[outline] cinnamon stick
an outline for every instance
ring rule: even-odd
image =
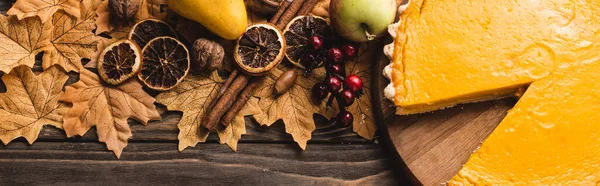
[[[212,110],[206,114],[201,122],[201,126],[203,126],[211,131],[215,130],[219,122],[220,118],[224,115],[226,111],[230,109],[235,99],[240,93],[248,83],[250,77],[246,75],[238,75],[221,97],[212,108]]]
[[[227,79],[222,86],[219,91],[217,95],[211,102],[207,108],[207,111],[204,113],[208,113],[211,112],[214,107],[217,103],[218,101],[223,95],[227,90],[233,81],[237,76],[239,71],[238,69],[234,69],[230,74]]]
[[[229,125],[241,110],[246,104],[253,94],[256,89],[260,83],[262,79],[255,79],[247,85],[237,99],[237,100],[225,115],[221,119],[221,124],[226,127],[230,126]]]
[[[290,5],[283,15],[280,18],[277,22],[276,25],[278,28],[283,29],[288,23],[298,12],[302,6],[304,4],[305,0],[294,0]]]
[[[282,0],[282,1],[280,5],[275,13],[272,17],[269,22],[273,24],[276,24],[279,20],[280,18],[285,12],[291,3],[287,0]]]
[[[300,9],[296,15],[297,16],[307,15],[307,14],[311,12],[314,7],[319,1],[320,0],[307,0],[304,4]]]

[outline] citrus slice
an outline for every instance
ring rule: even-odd
[[[283,50],[286,45],[281,31],[270,24],[256,24],[247,28],[245,33],[239,38],[234,49],[234,58],[236,62],[244,72],[250,75],[257,76],[265,74],[278,65],[283,59],[284,54]]]
[[[284,35],[287,46],[285,49],[285,56],[291,63],[301,68],[305,68],[305,64],[317,64],[312,66],[321,66],[326,59],[327,54],[327,50],[334,42],[334,33],[332,28],[324,18],[312,15],[306,16],[298,16],[290,21],[284,30]],[[315,51],[310,45],[309,39],[314,36],[318,36],[323,40],[324,46],[320,49]],[[301,61],[304,59],[309,59],[315,61]],[[313,55],[309,57],[306,55]]]
[[[141,49],[133,41],[129,40],[122,40],[111,44],[102,51],[98,60],[98,66],[97,66],[100,77],[107,83],[113,85],[117,85],[123,82],[136,75],[139,71],[142,64],[141,53]]]
[[[157,37],[164,36],[168,36],[172,37],[177,38],[177,34],[176,33],[171,26],[169,26],[166,22],[156,19],[145,19],[135,24],[131,30],[129,34],[128,38],[134,41],[139,47],[144,48],[149,41]]]
[[[162,36],[149,41],[147,45],[142,50],[142,54],[144,62],[140,71],[138,77],[146,86],[152,89],[163,91],[172,89],[182,81],[188,73],[190,69],[190,61],[189,52],[185,45],[173,37],[166,36]]]

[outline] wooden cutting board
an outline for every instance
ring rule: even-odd
[[[374,69],[372,87],[379,87],[372,89],[375,115],[382,137],[382,142],[391,158],[395,160],[395,166],[406,180],[412,184],[433,185],[439,185],[448,181],[452,176],[456,174],[472,153],[487,137],[506,115],[507,111],[517,102],[515,98],[460,105],[450,108],[430,113],[406,116],[397,116],[393,114],[395,110],[392,103],[383,97],[383,89],[389,82],[381,73],[384,67],[390,62],[381,52],[377,58]],[[386,43],[391,43],[390,38]]]

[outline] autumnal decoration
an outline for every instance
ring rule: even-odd
[[[134,41],[139,47],[144,48],[149,41],[161,36],[167,36],[177,38],[177,35],[173,29],[166,22],[156,19],[146,19],[135,24],[131,30],[129,34],[128,38]]]
[[[120,84],[125,81],[134,76],[140,71],[142,64],[141,50],[133,41],[129,40],[122,40],[112,44],[104,49],[99,57],[98,62],[98,72],[101,78],[107,83],[112,85],[116,85]]]
[[[32,67],[35,61],[35,56],[50,46],[50,36],[52,28],[52,23],[50,22],[42,23],[39,18],[35,17],[27,18],[18,21],[16,16],[6,16],[0,15],[0,42],[3,46],[0,50],[0,72],[9,73],[11,69],[20,65],[25,65]]]
[[[301,68],[306,68],[307,74],[313,69],[323,64],[326,59],[327,51],[333,44],[334,34],[332,29],[327,21],[320,17],[308,15],[310,16],[299,16],[295,18],[288,24],[284,30],[284,35],[287,45],[285,52],[286,58],[293,64]]]
[[[242,135],[246,133],[246,125],[245,116],[250,116],[258,114],[262,112],[258,104],[258,99],[253,97],[248,100],[247,104],[245,104],[243,108],[235,116],[231,122],[231,124],[227,124],[226,128],[222,130],[218,130],[219,140],[221,144],[226,144],[231,147],[232,151],[237,151],[237,144]]]
[[[109,6],[111,19],[113,22],[117,20],[130,20],[137,14],[140,4],[140,0],[108,0],[108,4]]]
[[[318,113],[329,117],[331,113],[327,110],[325,101],[317,103],[311,102],[311,92],[310,87],[324,78],[326,71],[322,68],[316,69],[309,77],[301,76],[297,78],[296,82],[288,91],[281,95],[273,95],[273,87],[280,75],[289,68],[285,67],[281,67],[277,69],[274,69],[272,73],[266,76],[264,81],[260,84],[254,96],[260,98],[259,105],[263,113],[253,116],[260,124],[269,126],[279,120],[283,120],[287,133],[291,134],[294,139],[302,149],[306,149],[306,145],[316,127],[313,118],[313,114]]]
[[[270,15],[275,13],[280,5],[282,0],[246,0],[246,6],[252,11],[258,14],[265,15]]]
[[[224,58],[225,52],[222,46],[218,43],[204,38],[200,38],[193,43],[191,55],[192,57],[192,66],[197,72],[206,71],[208,72],[216,70],[222,69],[222,62]]]
[[[311,11],[312,14],[318,16],[325,18],[329,18],[329,9],[330,1],[332,0],[319,0],[315,6]]]
[[[278,65],[284,59],[284,53],[283,51],[286,46],[283,36],[280,30],[269,24],[258,24],[248,27],[246,31],[238,40],[234,49],[234,58],[236,62],[244,72],[250,75],[257,76],[265,74]]]
[[[58,98],[63,95],[62,87],[68,78],[67,74],[61,69],[55,66],[49,68],[37,76],[26,66],[19,66],[12,70],[10,74],[3,75],[2,79],[7,89],[6,93],[0,94],[0,139],[5,145],[14,139],[22,136],[31,144],[36,140],[41,129],[45,125],[51,125],[58,128],[62,128],[63,124],[63,115],[69,108],[64,104],[58,101]]]
[[[102,83],[99,76],[92,72],[84,69],[80,73],[80,80],[72,85],[66,87],[66,91],[60,98],[61,101],[72,103],[73,107],[65,114],[63,126],[68,138],[77,135],[83,136],[92,126],[96,126],[99,142],[105,142],[108,149],[113,151],[118,159],[124,147],[127,146],[127,140],[132,137],[131,130],[127,121],[130,117],[145,125],[150,120],[159,120],[161,118],[154,104],[155,99],[142,90],[142,86],[137,80],[133,79],[118,86],[108,86]]]
[[[148,87],[155,90],[169,90],[175,87],[183,80],[190,70],[190,58],[188,48],[182,43],[173,37],[163,36],[152,39],[142,50],[143,62],[142,67],[137,77]]]
[[[249,7],[247,17],[230,12],[235,20],[243,18],[252,26],[240,25],[247,31],[235,41],[218,37],[224,33],[212,33],[197,22],[167,13],[169,0],[51,0],[47,1],[17,0],[6,16],[0,15],[0,42],[5,46],[0,49],[0,71],[5,73],[2,79],[7,88],[7,93],[0,93],[0,121],[0,140],[5,144],[19,137],[23,137],[33,144],[44,124],[65,130],[67,137],[84,134],[95,126],[99,140],[119,158],[133,135],[127,120],[131,118],[145,125],[148,121],[161,119],[154,102],[167,106],[167,111],[179,111],[183,114],[178,126],[179,151],[205,141],[210,132],[217,132],[220,144],[226,144],[236,152],[238,142],[246,131],[246,117],[252,117],[260,124],[269,126],[281,119],[287,131],[303,150],[316,127],[313,116],[322,115],[340,123],[345,114],[345,123],[351,123],[356,134],[372,140],[376,129],[371,108],[370,86],[371,62],[377,43],[364,44],[361,49],[342,47],[333,52],[329,49],[336,45],[334,35],[327,19],[307,14],[320,9],[328,9],[323,5],[326,0],[247,0],[245,5]],[[320,86],[328,94],[337,90],[338,104],[324,98],[315,101],[312,87],[333,74],[353,74],[332,82],[336,87]],[[327,60],[337,61],[340,56],[355,56],[343,66],[319,68]],[[40,74],[36,76],[32,70],[36,55],[43,53]],[[64,87],[69,72],[79,73],[79,82]],[[221,24],[205,22],[216,30],[224,29]],[[195,15],[212,19],[214,15]],[[147,89],[150,94],[144,90],[144,85],[158,92]],[[232,32],[224,34],[230,36],[236,34]],[[188,74],[192,66],[196,70]]]
[[[202,119],[207,112],[210,102],[215,99],[220,89],[221,85],[218,81],[212,78],[207,74],[191,74],[184,79],[180,85],[169,91],[163,92],[157,96],[157,102],[161,104],[166,105],[168,110],[173,111],[179,111],[183,112],[183,116],[177,125],[180,131],[178,136],[179,142],[179,151],[183,151],[185,148],[194,146],[200,142],[205,142],[208,135],[208,130],[200,126]]]
[[[43,23],[50,19],[54,13],[59,10],[63,10],[69,15],[79,18],[80,14],[79,10],[80,6],[80,0],[44,0],[46,1],[38,0],[17,0],[13,6],[8,10],[7,15],[16,15],[18,18],[20,20],[28,17],[37,16],[41,19],[42,23]]]
[[[83,68],[81,61],[82,58],[91,58],[93,53],[97,50],[97,44],[101,38],[95,35],[91,32],[95,27],[94,23],[96,18],[95,9],[100,4],[100,0],[84,0],[81,4],[81,15],[78,19],[72,16],[67,15],[62,10],[53,15],[52,24],[54,28],[52,30],[52,34],[50,42],[52,47],[45,51],[42,61],[42,65],[45,69],[56,64],[62,66],[65,70],[79,72],[79,70]]]

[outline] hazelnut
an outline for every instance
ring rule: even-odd
[[[192,57],[193,66],[197,72],[204,71],[211,71],[221,69],[223,64],[222,63],[225,53],[223,47],[218,43],[207,39],[201,38],[195,41],[193,45],[191,53]]]
[[[280,95],[284,93],[294,85],[296,81],[297,77],[297,72],[293,70],[289,70],[285,72],[276,80],[274,87],[274,93],[278,95]]]
[[[108,3],[109,3],[111,20],[116,21],[126,20],[130,20],[134,17],[138,10],[140,5],[140,0],[109,0]]]

